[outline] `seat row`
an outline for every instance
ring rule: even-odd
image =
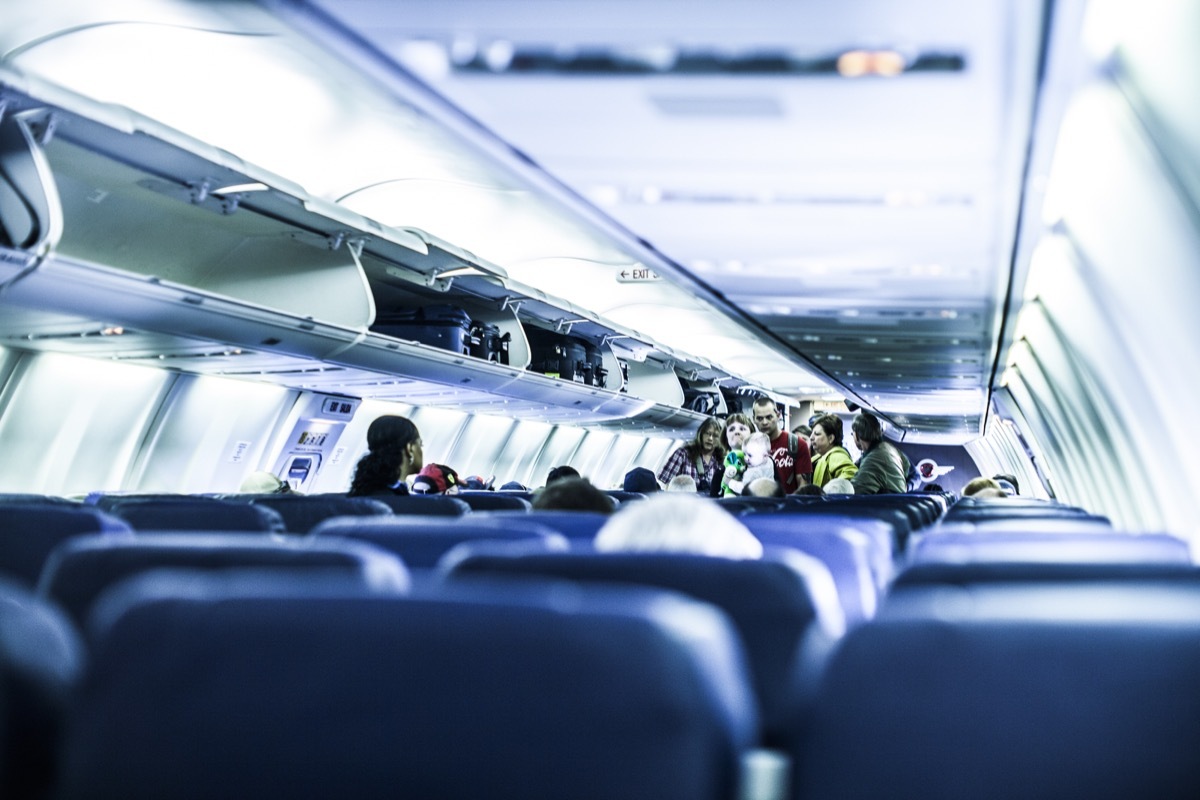
[[[1192,686],[1200,658],[1200,574],[1185,564],[1057,564],[1058,573],[1003,573],[971,578],[972,564],[941,564],[960,580],[896,582],[877,615],[837,638],[821,620],[819,574],[785,557],[743,562],[684,555],[525,551],[482,545],[445,561],[443,574],[412,580],[398,558],[335,536],[304,538],[158,536],[71,549],[83,555],[144,548],[183,573],[155,571],[118,559],[110,587],[86,611],[89,658],[53,606],[1,586],[0,630],[13,630],[13,615],[36,611],[35,637],[0,637],[0,649],[35,642],[42,663],[4,651],[3,720],[25,744],[51,746],[58,736],[27,737],[29,715],[52,716],[82,672],[60,756],[5,761],[5,787],[29,788],[53,776],[60,797],[381,795],[402,786],[414,796],[633,797],[733,797],[749,779],[756,746],[774,747],[792,763],[791,797],[1194,796],[1200,771],[1191,755],[1200,740],[1200,706]],[[347,556],[341,564],[246,558],[248,553],[269,549]],[[21,686],[26,713],[13,715],[13,686]],[[193,559],[162,559],[171,541]],[[30,670],[49,669],[52,677],[29,681]]]

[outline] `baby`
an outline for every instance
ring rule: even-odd
[[[765,433],[757,432],[749,436],[744,445],[744,456],[746,464],[739,476],[731,480],[726,480],[723,488],[727,489],[727,495],[740,495],[745,486],[759,478],[769,478],[774,479],[774,464],[770,458],[770,441]],[[730,472],[727,467],[726,474]]]

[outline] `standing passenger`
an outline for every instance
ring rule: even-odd
[[[883,440],[882,427],[877,417],[862,411],[853,421],[852,430],[856,445],[863,454],[858,462],[858,472],[851,480],[856,494],[902,493],[906,491],[910,464],[907,458],[897,447]]]
[[[367,437],[369,452],[360,459],[356,466],[348,496],[362,496],[396,494],[408,494],[406,480],[410,474],[419,472],[423,465],[422,443],[416,426],[407,418],[395,415],[385,415],[374,420],[368,428]]]
[[[716,496],[720,487],[721,472],[717,471],[721,468],[725,454],[721,441],[722,423],[714,418],[708,418],[701,425],[692,441],[674,451],[658,474],[658,481],[664,485],[668,485],[675,476],[682,474],[688,474],[696,481],[698,494]]]
[[[775,476],[786,494],[794,493],[797,487],[810,482],[812,467],[809,445],[807,441],[783,429],[779,412],[774,401],[761,394],[754,402],[752,409],[755,423],[759,431],[767,435],[770,442],[771,458],[775,467]]]
[[[840,417],[830,414],[825,414],[816,419],[811,433],[813,448],[818,455],[814,460],[813,483],[822,488],[833,478],[851,479],[859,472],[850,454],[843,445],[843,423]]]

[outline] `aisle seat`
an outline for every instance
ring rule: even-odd
[[[0,504],[0,573],[19,581],[31,589],[35,587],[49,555],[61,543],[74,537],[100,534],[117,537],[132,537],[133,531],[129,524],[92,506],[61,503],[44,503],[39,500],[29,502],[14,500]]]
[[[815,694],[813,715],[796,728],[791,750],[797,759],[794,797],[798,800],[854,800],[869,798],[1193,798],[1200,783],[1200,693],[1195,690],[1200,669],[1200,578],[1194,570],[1167,578],[1131,577],[1071,582],[1014,582],[911,588],[885,602],[877,618],[852,630],[839,642]]]
[[[372,586],[407,586],[407,570],[397,557],[364,543],[342,540],[321,541],[291,537],[274,540],[252,534],[167,534],[146,535],[125,539],[95,536],[74,538],[55,549],[48,559],[38,585],[38,594],[59,604],[78,623],[83,624],[93,604],[104,590],[137,573],[164,568],[215,570],[246,568],[343,573]]]
[[[570,586],[446,586],[411,596],[372,594],[351,585],[315,596],[307,582],[293,577],[234,584],[232,576],[199,576],[181,593],[178,580],[159,586],[156,575],[137,579],[109,595],[95,616],[92,668],[82,686],[68,732],[59,798],[243,798],[439,798],[446,800],[511,797],[533,800],[644,798],[663,800],[731,800],[736,797],[741,759],[752,745],[756,719],[739,644],[726,619],[709,606],[665,591]]]
[[[267,506],[208,497],[183,495],[175,496],[146,496],[113,496],[104,506],[108,512],[125,520],[137,531],[204,531],[284,533],[286,528],[283,516]]]
[[[313,530],[316,537],[344,537],[367,542],[400,557],[407,566],[414,569],[434,568],[446,553],[465,542],[539,540],[562,549],[567,549],[567,539],[553,529],[532,521],[529,514],[500,517],[472,514],[462,518],[410,516],[352,518],[342,517],[324,521]]]
[[[762,560],[741,560],[677,553],[602,553],[584,549],[563,553],[530,553],[520,549],[495,546],[471,552],[448,566],[450,580],[503,575],[593,583],[651,586],[681,592],[716,606],[729,615],[745,645],[764,727],[764,742],[769,748],[790,715],[804,647],[811,630],[825,638],[837,638],[844,630],[844,620],[832,578],[824,566],[809,556],[787,549],[769,549]]]

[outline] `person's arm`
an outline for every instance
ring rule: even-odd
[[[808,442],[802,437],[797,437],[796,453],[793,460],[793,467],[796,480],[796,488],[811,483],[813,468]]]
[[[688,453],[685,446],[679,448],[671,454],[666,463],[660,471],[657,477],[658,481],[664,485],[668,484],[676,476],[684,472],[689,461]]]

